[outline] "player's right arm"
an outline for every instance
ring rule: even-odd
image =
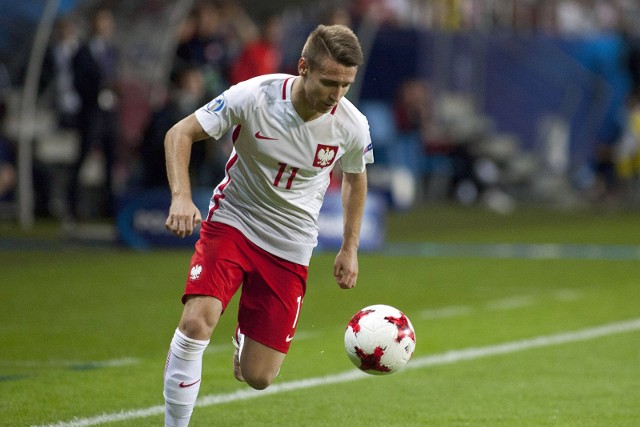
[[[171,193],[171,204],[165,225],[167,229],[180,238],[191,235],[196,227],[201,223],[202,219],[200,211],[193,203],[189,175],[189,163],[192,143],[209,137],[196,118],[194,113],[174,125],[167,133],[164,141],[167,175]]]

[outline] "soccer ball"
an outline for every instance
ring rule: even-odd
[[[409,318],[396,308],[386,305],[379,304],[366,307],[359,311],[352,317],[347,326],[344,337],[345,348],[350,359],[356,367],[366,373],[374,375],[387,375],[404,368],[413,355],[416,342],[415,332]]]

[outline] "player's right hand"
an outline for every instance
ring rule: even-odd
[[[358,277],[358,263],[357,252],[340,249],[335,259],[333,271],[334,277],[337,283],[341,289],[350,289],[356,286],[356,282]]]
[[[165,225],[166,229],[170,231],[176,236],[182,238],[192,235],[195,229],[201,224],[202,220],[201,213],[190,198],[187,199],[173,198],[169,212]]]

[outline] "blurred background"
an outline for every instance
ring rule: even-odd
[[[389,212],[412,210],[424,205],[445,204],[486,209],[506,216],[527,205],[564,209],[640,209],[640,5],[635,0],[354,0],[350,1],[234,0],[0,0],[0,223],[28,231],[43,219],[68,235],[98,230],[103,238],[121,240],[132,246],[177,244],[163,235],[168,199],[162,143],[168,127],[235,83],[263,73],[282,72],[296,74],[298,56],[308,33],[318,24],[342,23],[352,27],[360,39],[366,59],[348,96],[369,119],[376,161],[369,170],[371,219],[363,226],[382,227],[380,219]],[[213,144],[195,144],[191,165],[196,196],[205,210],[213,186],[221,180],[231,143],[226,138]]]

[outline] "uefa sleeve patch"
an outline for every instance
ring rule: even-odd
[[[206,110],[210,111],[211,112],[219,112],[224,107],[225,103],[224,96],[220,95],[206,105]]]

